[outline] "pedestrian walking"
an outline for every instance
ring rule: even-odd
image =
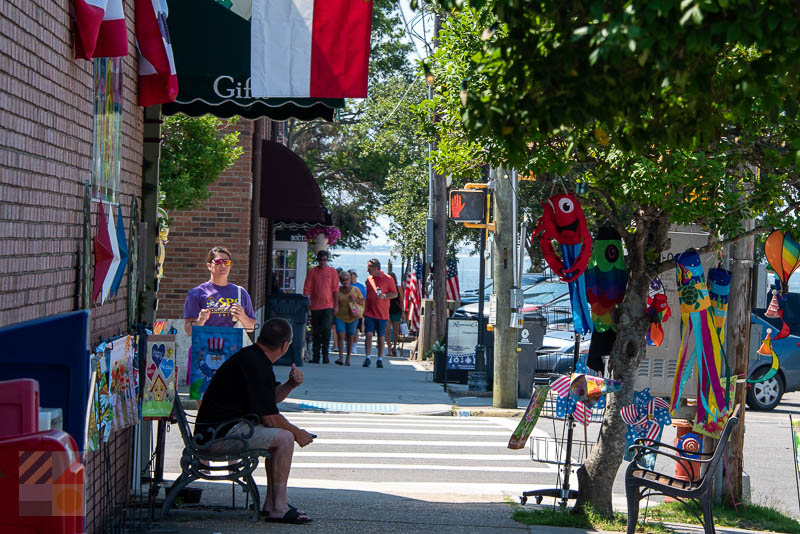
[[[367,263],[367,269],[369,274],[366,285],[366,302],[364,316],[365,340],[365,353],[366,357],[363,364],[364,367],[369,367],[371,363],[370,354],[373,334],[377,335],[378,356],[376,367],[383,368],[382,356],[384,352],[386,328],[389,317],[390,300],[398,295],[395,282],[380,269],[380,263],[378,259],[374,258]]]
[[[340,365],[350,366],[350,359],[360,318],[362,318],[365,300],[361,292],[351,285],[349,272],[343,271],[339,273],[340,286],[338,292],[338,310],[334,319],[339,357],[334,363]],[[346,340],[346,359],[343,360],[343,346]]]
[[[314,439],[313,435],[289,422],[280,412],[277,405],[287,397],[291,391],[303,383],[303,374],[293,363],[287,382],[277,384],[272,365],[286,353],[293,339],[292,327],[284,318],[274,318],[266,322],[259,335],[256,344],[239,350],[218,369],[211,381],[205,395],[206,400],[199,409],[194,433],[200,444],[211,438],[238,437],[245,439],[249,448],[269,449],[271,455],[265,462],[267,489],[261,514],[267,522],[302,524],[312,521],[308,515],[289,504],[287,500],[287,484],[291,467],[295,441],[301,448],[309,445]],[[241,439],[217,439],[208,448],[213,453],[234,452],[243,445]],[[258,417],[258,423],[254,428],[246,423],[231,424],[221,428],[219,435],[214,435],[212,429],[224,422],[249,417],[252,413]]]
[[[207,255],[206,264],[210,274],[209,280],[191,289],[187,294],[184,305],[184,326],[186,334],[191,337],[193,326],[216,326],[233,327],[237,323],[243,327],[247,333],[253,332],[256,324],[256,317],[250,296],[245,289],[227,281],[232,268],[232,256],[228,249],[222,246],[214,246]],[[191,366],[191,346],[187,363],[187,384],[189,381]]]
[[[397,354],[396,349],[400,331],[400,323],[402,319],[402,302],[398,291],[397,296],[390,300],[389,313],[389,318],[391,326],[391,337],[389,341],[391,355],[396,358]],[[396,276],[394,272],[390,272],[389,275],[394,282],[396,287],[398,287]]]
[[[365,286],[357,281],[358,276],[356,270],[350,270],[350,282],[351,286],[358,289],[366,299],[366,290]],[[362,315],[358,322],[358,326],[356,332],[354,340],[354,347],[358,341],[359,331],[363,336],[364,332],[364,320]]]
[[[303,294],[310,298],[312,341],[312,358],[309,363],[329,363],[329,350],[332,324],[334,316],[338,310],[338,295],[339,281],[337,271],[328,265],[329,253],[323,250],[317,253],[318,266],[309,270],[304,285]]]

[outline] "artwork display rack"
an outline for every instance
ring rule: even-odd
[[[575,439],[575,429],[576,423],[573,413],[568,411],[563,420],[563,424],[560,434],[556,431],[556,413],[554,393],[551,391],[542,412],[541,417],[553,419],[553,437],[548,436],[540,437],[531,435],[530,442],[531,459],[537,462],[558,465],[559,469],[555,488],[549,488],[527,491],[520,496],[520,504],[525,505],[529,497],[534,497],[537,504],[541,503],[544,497],[552,497],[559,500],[559,507],[566,508],[569,499],[577,499],[578,491],[570,488],[570,477],[574,469],[582,465],[595,443],[585,439]],[[576,332],[573,356],[573,361],[570,374],[576,369],[580,348],[581,335]],[[592,410],[591,422],[602,418],[602,410],[598,413]]]

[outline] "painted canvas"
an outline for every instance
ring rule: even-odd
[[[113,341],[109,357],[110,363],[109,386],[112,407],[114,413],[113,430],[119,430],[134,424],[138,421],[138,408],[137,401],[136,380],[133,375],[135,348],[134,339],[130,336],[126,336]]]
[[[242,347],[243,335],[244,330],[239,328],[225,327],[212,327],[205,326],[192,328],[192,342],[190,388],[190,399],[201,399],[209,384],[211,379],[216,371],[228,358]]]
[[[168,418],[171,412],[176,392],[177,382],[175,351],[175,335],[152,335],[147,337],[145,347],[146,352],[143,397],[143,418],[148,419]]]
[[[109,388],[108,360],[105,350],[105,344],[101,344],[92,360],[92,368],[95,374],[94,386],[88,428],[88,449],[92,451],[99,450],[100,444],[107,441],[111,432],[113,421],[113,416]]]
[[[528,406],[521,420],[511,436],[508,445],[508,449],[522,449],[525,445],[537,422],[542,410],[550,388],[548,384],[535,386]]]

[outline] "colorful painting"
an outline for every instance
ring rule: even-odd
[[[109,359],[110,370],[109,387],[112,408],[114,413],[113,420],[113,430],[117,431],[137,423],[139,418],[139,413],[137,397],[136,380],[133,375],[135,351],[134,339],[130,336],[126,336],[113,341]]]
[[[523,449],[537,422],[550,389],[549,385],[537,385],[534,388],[531,398],[522,418],[513,433],[508,444],[508,449]]]
[[[190,377],[190,399],[201,399],[209,384],[211,379],[216,371],[228,358],[242,347],[244,329],[239,328],[210,326],[199,327],[195,326],[192,330],[191,368]]]
[[[120,187],[122,104],[123,76],[122,69],[122,58],[94,58],[94,121],[92,155],[91,192],[93,198],[113,203],[117,203]]]
[[[105,351],[105,342],[98,347],[92,360],[93,370],[95,374],[94,387],[88,425],[88,449],[92,451],[98,450],[101,443],[107,442],[110,435],[113,423],[113,411],[111,403],[108,376],[108,357]]]
[[[145,348],[146,352],[145,365],[145,373],[143,395],[143,418],[150,419],[168,418],[171,413],[177,386],[177,376],[175,352],[175,335],[153,335],[147,337]]]

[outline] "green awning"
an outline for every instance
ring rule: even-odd
[[[250,119],[266,117],[279,121],[294,117],[303,120],[322,119],[330,121],[334,119],[338,110],[345,107],[344,99],[280,98],[251,98],[249,91],[250,65],[250,21],[235,12],[228,1],[220,3],[214,0],[168,0],[169,15],[167,20],[179,85],[179,92],[175,103],[162,105],[162,112],[168,116],[180,112],[193,116],[209,114],[224,118],[237,115]]]

